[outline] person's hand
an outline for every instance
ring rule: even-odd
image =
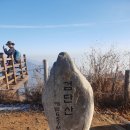
[[[3,44],[3,50],[7,50],[4,46]]]

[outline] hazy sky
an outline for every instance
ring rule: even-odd
[[[0,51],[2,51],[2,45],[5,44],[9,40],[13,40],[16,44],[16,48],[22,52],[22,53],[26,53],[29,58],[37,59],[40,60],[45,57],[46,58],[52,58],[60,52],[62,51],[66,51],[73,55],[77,55],[82,53],[90,47],[94,47],[106,48],[113,44],[119,49],[123,49],[130,50],[130,0],[0,0]]]

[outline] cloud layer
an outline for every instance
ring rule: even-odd
[[[51,25],[4,25],[0,24],[0,29],[48,29],[63,28],[71,28],[86,27],[92,27],[96,25],[96,26],[99,25],[99,26],[105,24],[105,25],[109,24],[113,25],[111,24],[119,24],[130,23],[130,19],[119,19],[121,20],[109,21],[95,22],[85,23],[71,24],[65,24]]]
[[[0,25],[1,30],[2,28],[5,29],[48,29],[51,28],[49,29],[58,28],[62,28],[77,27],[87,27],[92,26],[95,24],[93,23],[83,23],[79,24],[67,24],[53,25]]]

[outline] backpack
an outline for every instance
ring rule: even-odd
[[[14,59],[16,63],[20,61],[21,57],[21,53],[17,50],[15,50],[14,57]]]

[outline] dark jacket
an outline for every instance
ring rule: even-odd
[[[15,53],[15,49],[14,48],[10,48],[8,51],[5,47],[4,49],[5,55],[6,53],[8,58],[11,57],[12,54],[14,57]]]

